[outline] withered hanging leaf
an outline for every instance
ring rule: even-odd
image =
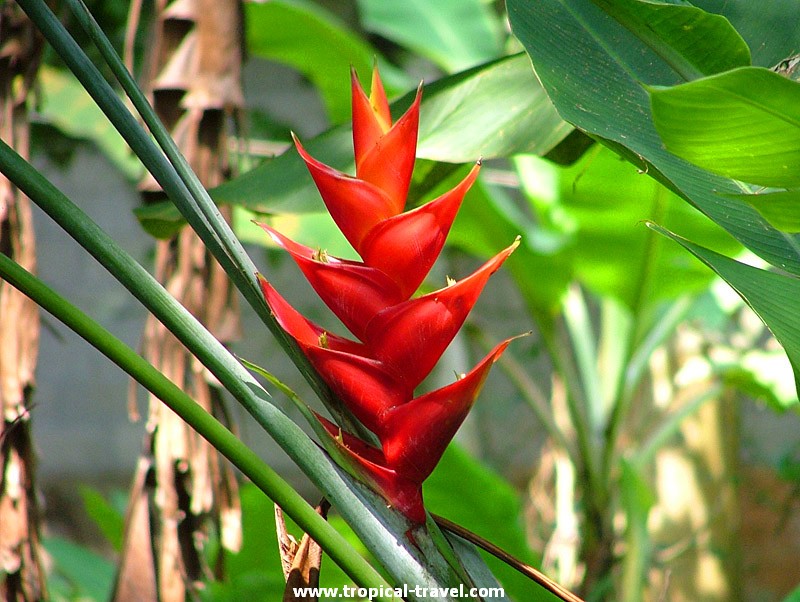
[[[279,549],[286,585],[283,597],[283,602],[317,602],[318,597],[309,595],[303,596],[297,595],[298,589],[315,588],[319,586],[319,576],[322,558],[322,548],[306,532],[302,537],[299,543],[287,531],[282,511],[276,504],[275,509],[276,525]],[[319,514],[326,518],[330,505],[324,498],[316,508]]]
[[[146,504],[150,522],[146,538],[125,537],[125,554],[149,563],[158,602],[182,602],[196,593],[203,581],[212,577],[212,569],[206,565],[204,546],[213,522],[225,548],[234,552],[241,546],[241,521],[236,478],[229,464],[222,460],[216,450],[155,398],[151,397],[144,456],[153,459],[147,482],[151,495],[143,496],[134,489],[131,495]],[[225,142],[227,117],[241,108],[241,8],[237,0],[161,0],[157,3],[147,71],[155,109],[205,187],[216,186],[230,174]],[[224,344],[238,337],[238,301],[225,273],[192,231],[184,227],[168,239],[156,242],[156,278]],[[197,403],[230,427],[219,387],[212,375],[161,325],[151,318],[146,325],[142,354],[168,378],[186,391]],[[155,180],[150,178],[139,184],[146,203],[165,199]],[[133,548],[145,547],[153,551],[150,558],[145,550]],[[220,563],[215,578],[222,578]],[[225,90],[215,98],[213,91]]]

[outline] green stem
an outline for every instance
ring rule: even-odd
[[[182,155],[109,42],[85,6],[76,0],[68,0],[80,24],[97,44],[99,49],[161,147],[159,149],[56,17],[42,0],[19,0],[19,4],[44,35],[163,189],[223,268],[249,304],[269,329],[332,414],[353,431],[366,436],[363,426],[344,409],[295,343],[281,328],[265,303],[255,276],[257,269]]]
[[[182,306],[145,270],[122,249],[81,210],[0,139],[0,171],[93,256],[193,353],[281,447],[336,507],[380,562],[399,583],[438,584],[437,579],[447,573],[443,558],[423,557],[412,546],[405,549],[396,545],[408,528],[404,520],[385,506],[385,502],[372,492],[365,490],[339,470],[299,426],[268,401],[269,395],[246,369]]]
[[[161,400],[226,457],[276,503],[304,530],[314,534],[314,538],[343,570],[361,586],[388,589],[389,585],[365,559],[287,483],[234,435],[179,388],[133,350],[8,257],[0,253],[0,274],[5,280],[25,294],[83,338]],[[382,597],[383,600],[395,600],[395,597]]]
[[[638,373],[631,375],[627,368],[620,371],[615,388],[614,401],[606,428],[601,470],[604,479],[608,481],[617,455],[617,442],[621,428],[624,423],[633,400],[646,360],[639,356]],[[653,280],[658,246],[660,242],[655,233],[648,231],[646,238],[632,304],[631,314],[634,318],[634,325],[628,330],[628,337],[625,343],[626,356],[623,366],[630,366],[636,343],[642,336],[643,324]],[[654,192],[651,212],[657,217],[663,217],[667,208],[667,189],[659,185]],[[648,347],[650,354],[655,347]],[[628,378],[635,376],[635,383]],[[665,337],[669,332],[661,332]],[[657,322],[655,328],[659,328]]]

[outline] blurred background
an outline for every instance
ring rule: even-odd
[[[224,180],[268,164],[289,146],[291,131],[305,142],[349,121],[349,65],[354,65],[365,83],[374,59],[380,67],[391,99],[404,98],[421,80],[430,83],[467,70],[461,90],[453,80],[423,106],[420,152],[410,203],[427,201],[460,177],[483,154],[482,179],[466,199],[447,246],[426,287],[430,291],[468,273],[520,233],[524,242],[503,270],[493,277],[463,330],[424,387],[442,385],[470,367],[495,341],[527,331],[497,367],[426,493],[429,506],[537,565],[568,587],[595,593],[586,599],[784,602],[800,599],[800,424],[790,364],[768,331],[738,296],[684,251],[646,228],[642,222],[650,218],[727,254],[753,261],[729,235],[650,177],[560,121],[541,90],[508,27],[503,2],[465,1],[388,3],[375,0],[324,2],[278,0],[241,6],[244,22],[233,43],[241,46],[241,101],[223,114]],[[66,599],[86,599],[109,591],[116,551],[100,509],[121,517],[148,431],[147,399],[124,374],[62,326],[43,315],[35,389],[29,404],[48,547],[66,584],[55,591]],[[29,106],[32,163],[144,265],[152,269],[160,257],[152,231],[172,218],[154,217],[145,229],[133,210],[157,203],[137,163],[54,53],[45,47]],[[294,305],[313,320],[334,324],[290,260],[249,223],[253,217],[269,221],[299,241],[340,256],[354,256],[325,215],[307,173],[289,195],[269,174],[265,173],[253,202],[233,203],[232,220],[258,266]],[[145,311],[45,215],[34,209],[39,276],[133,347],[144,348]],[[505,126],[523,139],[503,149],[461,157],[472,149],[437,140],[433,132],[439,113],[456,120],[462,107],[469,126],[484,127],[467,100],[478,77],[498,77],[500,89],[532,99],[527,122],[517,116]],[[175,7],[107,0],[87,3],[121,53],[128,48],[142,86],[158,96],[158,78],[147,74],[153,33],[170,17],[188,31],[194,22]],[[314,395],[259,321],[244,306],[229,344],[237,354],[268,369],[310,401]],[[311,500],[317,493],[281,450],[238,408],[227,405],[242,437]],[[109,564],[94,591],[62,560],[79,548]],[[607,450],[609,461],[598,482],[586,482],[586,463],[593,450]],[[510,594],[524,600],[526,585],[504,572]],[[265,509],[247,489],[245,512]],[[254,188],[232,188],[221,196],[240,199]],[[275,402],[300,421],[290,404],[276,395]],[[130,10],[140,15],[134,38],[130,25]],[[524,138],[533,123],[540,123],[536,139]],[[635,586],[624,585],[632,573],[643,577]],[[497,115],[484,118],[498,131]]]

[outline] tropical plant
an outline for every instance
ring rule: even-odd
[[[249,52],[293,67],[315,85],[329,128],[301,133],[294,149],[283,125],[253,110],[251,146],[239,145],[244,174],[205,193],[87,11],[77,0],[66,2],[158,143],[157,147],[41,1],[21,0],[22,6],[171,199],[136,211],[143,226],[161,239],[192,228],[309,383],[330,416],[301,402],[291,375],[243,362],[268,380],[261,383],[75,206],[6,146],[0,146],[0,169],[118,278],[285,450],[336,510],[327,522],[245,445],[95,324],[6,260],[1,275],[103,350],[225,454],[295,522],[345,573],[325,569],[331,583],[372,587],[391,600],[395,585],[494,587],[498,578],[512,599],[573,599],[568,592],[548,593],[481,556],[447,529],[478,539],[426,509],[461,523],[546,569],[590,600],[699,596],[678,574],[673,549],[698,549],[725,577],[715,599],[731,599],[741,591],[733,536],[709,525],[669,533],[663,459],[681,449],[698,458],[725,517],[736,513],[730,505],[735,444],[698,449],[690,436],[694,423],[711,438],[728,441],[735,387],[758,394],[782,412],[792,404],[749,359],[753,350],[730,346],[723,362],[707,349],[727,342],[716,332],[735,323],[709,292],[714,268],[754,308],[797,365],[795,191],[796,129],[792,115],[795,30],[789,2],[659,2],[651,0],[507,0],[512,36],[505,34],[499,14],[479,0],[419,4],[358,0],[356,13],[380,50],[315,3],[278,1],[244,6]],[[529,536],[541,558],[529,550],[517,524],[520,496],[455,448],[443,454],[441,468],[433,469],[495,360],[508,379],[504,383],[496,370],[466,429],[482,433],[472,450],[499,444],[527,456]],[[224,580],[208,584],[208,599],[275,599],[284,583],[262,571],[264,525],[246,512],[264,510],[247,487],[243,553],[218,553],[230,570]],[[249,259],[239,240],[267,244],[272,261],[287,250],[319,295],[358,341],[343,338],[301,316],[276,293],[289,284]],[[458,329],[485,280],[503,262],[492,284],[509,294],[484,296],[494,307],[469,322],[450,350],[485,357],[465,378],[443,387],[437,371],[415,392]],[[315,433],[307,435],[264,389],[283,390]],[[440,290],[425,279],[475,268],[476,257],[488,262],[474,276]],[[768,271],[732,260],[745,247],[781,270]],[[355,82],[370,73],[376,55],[387,91],[375,79],[368,97]],[[420,98],[414,79],[396,65],[435,75]],[[349,125],[347,64],[355,69],[352,131]],[[421,345],[422,328],[437,322],[448,332],[430,334],[436,345]],[[274,147],[277,131],[282,154],[258,163],[257,149]],[[507,348],[492,343],[530,328],[532,334]],[[234,207],[233,232],[219,217],[217,206]],[[521,434],[542,431],[548,440],[541,451]],[[717,503],[692,498],[711,517]],[[371,208],[367,214],[352,209],[353,198]],[[755,346],[765,338],[761,331],[746,339]],[[718,344],[695,344],[697,332]]]

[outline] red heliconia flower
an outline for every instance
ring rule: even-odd
[[[356,341],[331,333],[300,315],[262,276],[260,282],[266,300],[281,327],[297,342],[300,348],[339,400],[378,438],[380,448],[344,432],[323,417],[318,417],[367,481],[414,524],[426,521],[421,489],[471,408],[492,366],[511,340],[500,343],[471,372],[443,388],[415,397],[414,392],[457,333],[490,277],[517,246],[518,240],[492,258],[471,275],[432,293],[413,297],[439,255],[462,200],[479,173],[479,163],[456,188],[417,208],[403,213],[415,159],[421,88],[408,111],[393,124],[384,89],[375,69],[369,96],[363,91],[353,71],[353,136],[356,165],[355,177],[340,172],[312,158],[295,138],[296,147],[306,164],[333,219],[363,261],[342,260],[293,241],[268,226],[261,225],[274,242],[289,252],[318,295],[355,337]]]

